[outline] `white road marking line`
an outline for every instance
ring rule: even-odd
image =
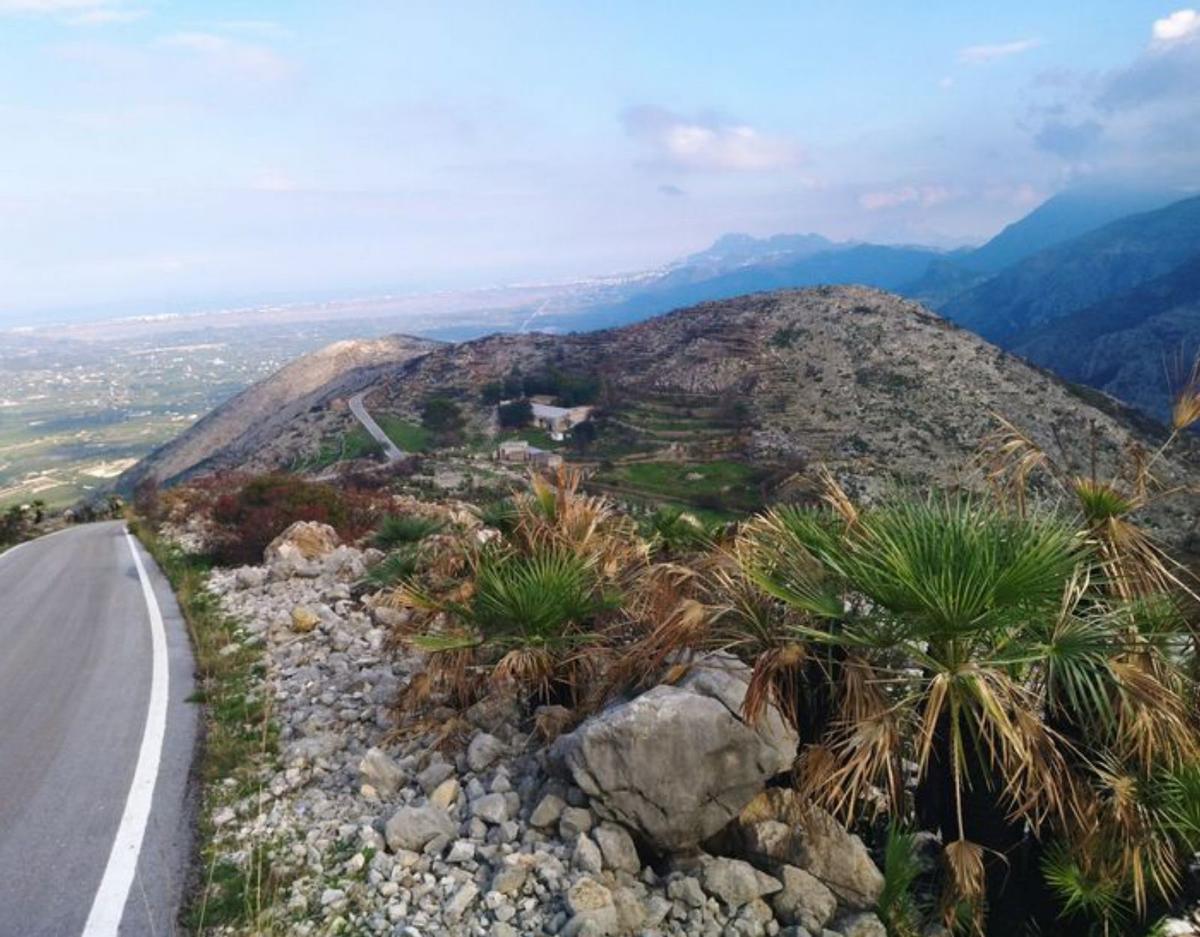
[[[104,873],[81,937],[116,937],[135,874],[153,799],[164,740],[168,697],[168,668],[165,629],[160,609],[133,537],[126,528],[125,534],[138,574],[150,620],[152,643],[152,675],[148,713],[134,774],[123,813]]]

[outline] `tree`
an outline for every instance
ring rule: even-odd
[[[573,445],[576,450],[582,453],[587,451],[595,441],[597,437],[597,429],[595,423],[589,420],[574,426],[571,432],[571,440]]]
[[[524,427],[532,421],[533,415],[532,405],[526,398],[499,405],[498,412],[499,423],[502,428],[511,429]]]
[[[443,396],[435,396],[427,399],[422,406],[421,411],[422,425],[438,437],[444,443],[456,440],[463,429],[464,419],[460,407],[452,400]]]
[[[487,405],[495,405],[501,402],[505,398],[504,384],[500,381],[490,381],[481,388],[480,396],[483,403]]]

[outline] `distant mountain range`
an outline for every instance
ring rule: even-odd
[[[965,254],[960,261],[962,268],[985,274],[993,274],[1039,251],[1069,240],[1129,215],[1150,211],[1163,207],[1178,199],[1179,194],[1159,190],[1091,185],[1070,189],[1052,197],[1024,217],[1008,226],[982,246]]]
[[[919,301],[954,322],[1069,379],[1095,386],[1161,418],[1166,414],[1169,374],[1176,376],[1200,345],[1200,199],[1159,190],[1091,185],[1058,194],[978,248],[946,252],[927,247],[835,242],[816,234],[778,235],[764,239],[734,233],[662,270],[577,294],[574,303],[542,315],[537,326],[579,331],[637,321],[686,305],[764,291],[822,285],[859,284],[892,291]]]
[[[1014,344],[1034,329],[1168,273],[1200,252],[1200,197],[1192,197],[1151,212],[1125,217],[1079,236],[1034,253],[937,307],[943,315],[1003,346]]]

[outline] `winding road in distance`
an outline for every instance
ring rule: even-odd
[[[399,449],[370,415],[366,409],[364,403],[365,392],[360,392],[349,398],[349,408],[354,416],[372,437],[383,446],[385,455],[389,462],[394,462],[406,458],[406,453]]]
[[[163,937],[179,932],[176,923],[190,858],[192,813],[189,781],[197,724],[196,706],[187,702],[193,691],[193,662],[186,632],[170,587],[152,560],[119,521],[73,527],[21,545],[0,555],[0,937]]]

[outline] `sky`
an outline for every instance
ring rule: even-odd
[[[33,321],[72,311],[136,314],[281,299],[300,300],[560,279],[645,269],[701,248],[723,233],[818,232],[834,238],[952,246],[981,242],[1052,194],[1079,182],[1116,179],[1189,188],[1200,174],[1200,12],[1139,0],[963,2],[722,2],[654,0],[454,2],[155,0],[0,0],[0,324]]]

